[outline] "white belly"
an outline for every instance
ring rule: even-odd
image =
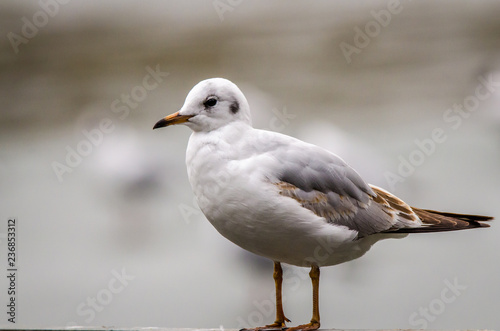
[[[295,200],[280,195],[276,186],[258,173],[258,169],[250,173],[243,171],[238,161],[206,160],[212,157],[206,154],[201,157],[188,158],[188,171],[189,179],[201,209],[207,218],[222,235],[239,246],[251,252],[277,261],[300,266],[319,265],[330,265],[343,262],[346,252],[340,247],[344,244],[351,244],[357,233],[346,228],[330,224],[310,211],[302,207]],[[211,167],[207,165],[217,165],[217,167]]]

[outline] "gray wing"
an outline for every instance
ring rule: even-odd
[[[337,156],[314,145],[308,145],[307,150],[299,151],[288,151],[282,161],[282,169],[275,183],[279,189],[279,194],[295,199],[304,207],[312,211],[317,215],[324,218],[331,223],[344,226],[357,231],[359,237],[390,230],[395,230],[399,228],[420,226],[419,218],[408,205],[398,198],[383,190],[365,183],[358,173]]]

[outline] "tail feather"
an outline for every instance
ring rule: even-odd
[[[412,228],[402,228],[392,232],[405,233],[417,233],[434,232],[451,231],[483,227],[489,227],[490,225],[482,222],[492,221],[493,217],[476,215],[459,214],[422,209],[412,207],[412,209],[422,222],[424,226]]]

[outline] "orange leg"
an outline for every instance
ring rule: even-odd
[[[241,331],[245,330],[246,331],[253,331],[276,330],[281,330],[286,327],[285,322],[290,322],[290,320],[286,318],[283,311],[282,300],[282,279],[283,273],[280,262],[274,262],[274,268],[273,277],[275,282],[276,294],[276,319],[274,323],[267,325],[263,327],[258,327],[251,329],[242,329]]]
[[[273,277],[275,281],[276,297],[276,319],[274,323],[268,326],[271,327],[273,326],[283,328],[281,327],[286,327],[285,322],[290,322],[290,320],[285,317],[282,304],[282,277],[283,273],[280,262],[274,262],[274,268]]]
[[[319,329],[320,325],[319,306],[319,281],[320,271],[318,266],[313,265],[309,274],[312,282],[313,292],[313,312],[311,321],[307,324],[301,325],[287,329],[287,331],[306,331],[315,330]]]

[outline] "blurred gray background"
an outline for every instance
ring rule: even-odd
[[[17,324],[9,323],[2,308],[0,327],[129,326],[232,328],[266,324],[274,321],[272,262],[247,253],[219,235],[197,208],[187,178],[184,160],[189,131],[185,126],[151,131],[156,120],[179,109],[192,86],[202,79],[220,76],[234,81],[245,93],[252,108],[255,127],[279,131],[327,148],[347,160],[368,182],[386,188],[416,207],[500,216],[500,1],[370,1],[366,2],[298,1],[123,1],[1,1],[0,8],[0,231],[2,268],[6,270],[6,218],[18,217],[18,271]],[[495,222],[493,228],[450,233],[411,235],[404,239],[380,241],[363,257],[347,264],[321,269],[320,306],[323,328],[425,328],[438,329],[499,328],[499,227]],[[311,287],[306,268],[285,267],[284,313],[296,324],[308,322],[311,315]],[[0,277],[1,308],[7,304],[7,279]],[[430,144],[434,131],[441,141]]]

